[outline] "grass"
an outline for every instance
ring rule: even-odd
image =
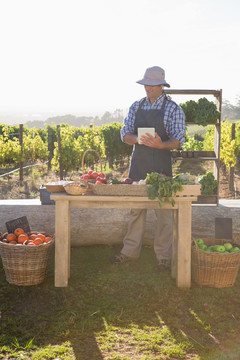
[[[52,257],[45,281],[40,286],[20,287],[6,283],[4,270],[0,264],[0,359],[28,359],[41,360],[45,359],[80,360],[111,360],[115,359],[128,360],[184,359],[199,360],[227,360],[240,358],[240,342],[239,338],[240,324],[240,280],[239,276],[233,287],[222,289],[200,287],[193,283],[191,289],[176,288],[175,280],[171,278],[170,273],[159,273],[156,269],[156,262],[152,247],[144,247],[139,260],[130,264],[114,265],[109,262],[109,257],[119,251],[119,247],[103,246],[73,248],[71,252],[71,275],[68,288],[54,288],[54,257]]]

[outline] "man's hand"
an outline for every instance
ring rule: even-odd
[[[137,135],[130,133],[126,133],[123,140],[126,144],[130,145],[134,145],[134,144],[138,143],[138,139]]]
[[[169,140],[163,142],[160,136],[156,133],[155,132],[155,137],[148,133],[146,133],[146,135],[141,136],[140,141],[140,143],[146,146],[153,148],[159,149],[170,150],[179,148],[180,144],[179,140],[178,140],[175,138],[169,138]]]

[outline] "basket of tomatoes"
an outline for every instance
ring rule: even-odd
[[[54,236],[45,232],[33,231],[25,234],[24,230],[20,228],[16,228],[13,233],[5,233],[0,236],[0,249],[1,257],[7,281],[11,284],[22,286],[27,286],[36,285],[42,283],[46,276],[48,263],[49,263],[51,253],[54,243]]]
[[[82,159],[82,174],[80,178],[80,181],[83,183],[87,183],[85,184],[92,183],[92,184],[99,183],[101,180],[101,183],[107,183],[107,179],[106,179],[105,175],[102,170],[102,163],[101,158],[97,151],[93,149],[87,149],[84,153]],[[87,172],[85,172],[85,160],[86,154],[89,152],[94,152],[98,157],[100,164],[100,172],[95,172],[97,171],[90,170]]]

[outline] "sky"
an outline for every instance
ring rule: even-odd
[[[53,113],[96,114],[117,109],[128,109],[133,102],[145,96],[144,87],[135,82],[143,77],[146,68],[157,65],[165,69],[167,83],[174,89],[223,89],[223,98],[233,104],[240,95],[240,72],[239,68],[240,56],[240,2],[234,0],[120,0],[0,0],[0,112]],[[177,95],[174,100],[179,103],[189,100],[181,95]]]

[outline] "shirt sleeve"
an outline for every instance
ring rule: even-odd
[[[128,115],[127,116],[124,120],[124,122],[123,126],[120,131],[121,139],[123,142],[123,139],[126,133],[134,133],[135,115],[137,110],[139,106],[139,102],[137,101],[134,103],[133,103],[129,109]]]
[[[179,140],[181,147],[185,141],[186,132],[185,121],[185,115],[182,109],[179,105],[175,104],[175,106],[171,109],[170,113],[170,117],[167,122],[166,124],[168,136],[171,137],[175,138]]]

